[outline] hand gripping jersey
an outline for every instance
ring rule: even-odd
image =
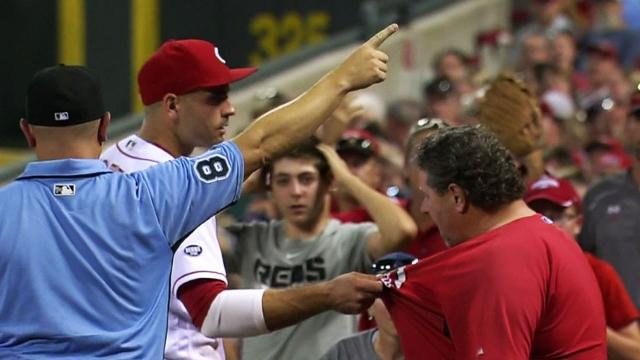
[[[449,249],[389,274],[382,279],[387,288],[383,298],[395,324],[407,359],[576,359],[593,360],[606,359],[605,322],[601,297],[593,273],[575,241],[539,214],[516,220]]]
[[[160,164],[139,172],[121,174],[110,171],[101,160],[93,159],[69,159],[31,162],[18,179],[0,190],[0,337],[0,359],[40,358],[55,359],[162,359],[166,332],[170,273],[174,247],[185,237],[218,212],[237,200],[240,195],[244,172],[242,154],[233,142],[225,142],[194,158],[182,158]]]
[[[226,274],[216,233],[215,216],[195,230],[184,240],[175,253],[171,272],[169,313],[165,352],[165,359],[180,359],[209,360],[224,359],[224,352],[221,339],[208,338],[198,331],[184,305],[177,297],[177,291],[180,286],[192,280],[205,278],[219,280],[227,283]],[[161,148],[140,138],[136,135],[132,135],[115,144],[105,151],[101,157],[111,169],[123,172],[131,172],[141,170],[156,164],[172,160],[172,156]]]

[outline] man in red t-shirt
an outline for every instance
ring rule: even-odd
[[[426,139],[419,149],[418,160],[423,194],[422,211],[428,212],[438,227],[449,249],[391,273],[381,279],[388,288],[383,297],[398,331],[406,359],[606,359],[605,326],[603,307],[596,280],[576,242],[547,219],[531,211],[521,199],[524,187],[511,155],[493,134],[478,127],[462,126],[442,129]]]
[[[610,355],[615,355],[619,358],[626,359],[637,359],[640,354],[640,327],[638,323],[639,313],[617,272],[610,264],[586,252],[585,253],[584,253],[596,277],[602,295],[607,327],[607,341]],[[554,223],[574,237],[580,232],[582,221],[580,197],[569,180],[544,175],[530,184],[524,197],[525,202],[535,211],[554,221]]]

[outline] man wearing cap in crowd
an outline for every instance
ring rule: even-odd
[[[445,77],[440,76],[425,84],[423,93],[426,107],[425,116],[443,119],[452,126],[465,124],[462,118],[462,107],[460,95],[452,81]]]
[[[585,195],[584,202],[584,224],[578,238],[580,244],[583,249],[610,263],[620,275],[637,308],[640,307],[640,242],[638,238],[640,231],[640,170],[640,108],[636,105],[631,110],[627,124],[626,139],[626,145],[631,156],[632,164],[628,171],[606,178],[592,186]]]
[[[167,319],[168,281],[173,251],[188,234],[239,197],[243,178],[261,166],[264,160],[281,153],[311,135],[349,91],[365,87],[385,79],[387,55],[377,49],[398,27],[392,24],[358,48],[340,65],[294,101],[260,118],[234,139],[214,146],[199,157],[171,160],[140,172],[121,174],[110,171],[99,158],[111,114],[105,112],[97,79],[84,67],[57,66],[41,70],[31,79],[26,98],[26,119],[21,119],[20,126],[30,146],[34,147],[38,161],[30,163],[18,179],[0,190],[0,305],[0,358],[82,358],[157,359],[162,357]],[[287,326],[329,309],[352,313],[369,306],[380,289],[375,279],[361,274],[348,274],[325,283],[278,291],[224,292],[220,287],[200,297],[194,318],[201,320],[201,331],[209,337],[241,333],[257,334]],[[175,94],[163,94],[161,106],[175,122],[188,101],[199,102],[191,106],[209,114],[208,121],[223,122],[231,115],[229,100],[204,92],[187,100]],[[187,83],[195,84],[198,78],[188,78]],[[181,91],[194,90],[185,85]]]
[[[412,127],[405,145],[405,155],[404,174],[410,195],[408,201],[404,204],[406,209],[418,226],[419,231],[417,237],[403,250],[421,259],[422,258],[436,254],[447,249],[447,248],[437,227],[430,215],[421,211],[421,203],[425,194],[420,190],[421,186],[419,178],[420,169],[416,161],[419,148],[426,138],[441,129],[449,127],[447,123],[441,119],[435,118],[424,118],[418,120]]]
[[[336,151],[345,162],[352,173],[371,188],[380,191],[382,184],[382,165],[378,157],[379,153],[379,145],[377,139],[369,132],[365,130],[350,129],[345,131],[336,145]],[[332,211],[331,216],[343,222],[359,223],[360,222],[371,221],[371,217],[362,203],[355,199],[351,193],[346,189],[338,185],[332,195]]]
[[[587,252],[583,252],[596,277],[602,297],[607,327],[607,340],[609,356],[624,359],[636,359],[640,354],[640,327],[638,323],[639,314],[615,269],[608,263],[595,257]],[[548,175],[544,175],[530,184],[524,196],[525,201],[531,209],[547,217],[564,230],[574,237],[579,233],[582,224],[581,203],[580,197],[569,180],[557,178]]]
[[[368,315],[376,324],[375,328],[369,329],[341,340],[332,347],[320,360],[404,360],[404,356],[396,329],[387,310],[381,299],[376,299],[373,304],[367,311]],[[385,255],[377,259],[371,266],[371,272],[379,276],[404,266],[416,263],[419,260],[414,256],[410,254],[402,252],[394,252]]]
[[[311,139],[285,154],[273,158],[262,171],[262,176],[274,204],[282,216],[281,220],[259,221],[232,224],[225,227],[230,243],[234,244],[232,253],[226,255],[237,265],[244,287],[261,289],[270,288],[279,288],[327,280],[349,271],[367,272],[372,260],[392,251],[400,249],[415,236],[416,228],[408,214],[384,195],[371,188],[351,172],[347,165],[330,146]],[[316,359],[337,341],[356,332],[354,317],[333,313],[325,313],[302,322],[294,326],[257,337],[243,339],[242,347],[243,359]],[[329,217],[328,194],[334,182],[345,188],[355,199],[362,203],[375,222],[354,223],[342,223]]]

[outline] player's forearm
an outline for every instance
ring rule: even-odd
[[[260,167],[270,158],[287,151],[292,146],[313,135],[316,130],[331,114],[349,90],[347,83],[341,79],[338,73],[330,72],[305,93],[292,101],[264,115],[253,123],[234,140],[245,154],[245,174],[249,174]]]
[[[329,296],[327,288],[327,283],[316,284],[279,290],[272,289],[265,291],[263,298],[263,310],[266,327],[271,331],[283,328],[300,322],[310,317],[330,309]]]
[[[345,177],[341,183],[359,203],[363,205],[373,220],[377,224],[381,237],[384,242],[384,248],[380,250],[381,254],[373,254],[380,255],[401,248],[413,239],[414,239],[417,233],[417,227],[415,223],[408,213],[401,207],[395,203],[385,195],[373,189],[355,176],[350,175]]]
[[[607,327],[607,344],[609,352],[609,359],[632,360],[640,360],[640,344],[637,340],[623,335]]]

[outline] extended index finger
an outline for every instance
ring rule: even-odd
[[[393,34],[399,29],[398,25],[394,23],[388,26],[387,27],[376,34],[367,41],[367,44],[373,46],[374,48],[378,48],[385,40]]]

